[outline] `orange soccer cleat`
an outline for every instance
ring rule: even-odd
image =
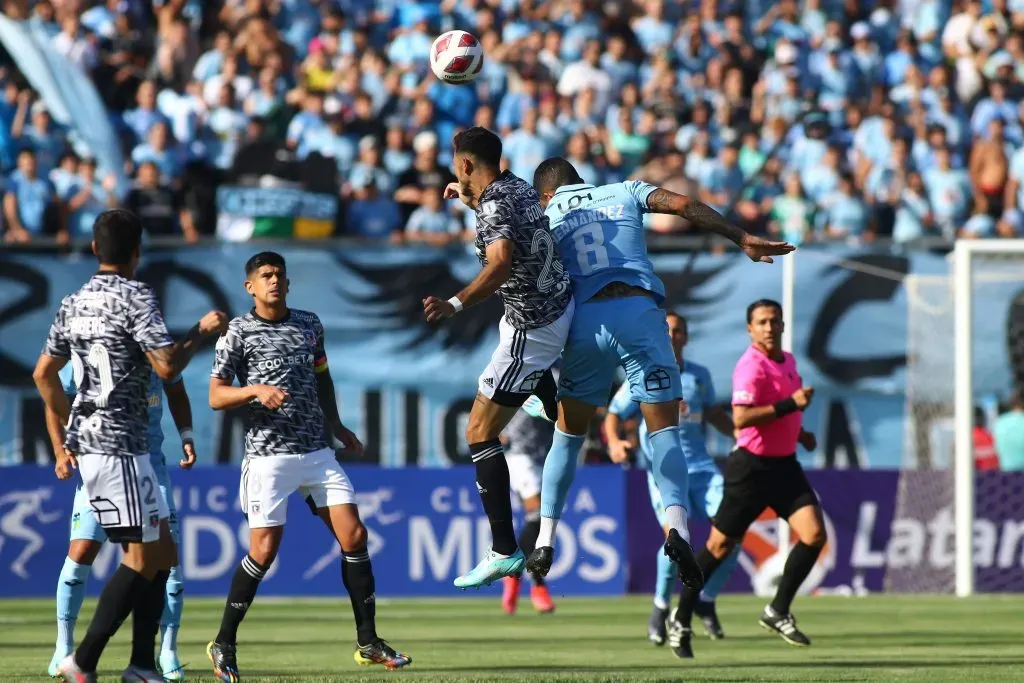
[[[540,613],[551,613],[556,609],[546,585],[533,585],[530,592],[531,600],[536,611]]]
[[[510,615],[515,614],[517,608],[520,589],[520,578],[515,576],[508,576],[503,579],[502,607],[504,612]]]

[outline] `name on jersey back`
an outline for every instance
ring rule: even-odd
[[[578,228],[586,225],[604,220],[621,220],[624,216],[624,204],[611,205],[575,210],[569,215],[564,218],[562,223],[554,230],[554,237],[557,242]]]
[[[71,318],[68,324],[69,330],[71,335],[82,337],[93,337],[107,334],[109,329],[106,320],[100,317],[94,316],[78,316]]]

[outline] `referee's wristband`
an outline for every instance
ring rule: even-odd
[[[190,443],[194,443],[193,430],[190,428],[187,428],[179,430],[179,434],[182,444]]]
[[[794,398],[790,397],[776,403],[773,406],[778,417],[782,417],[792,413],[797,412],[799,409]]]
[[[457,296],[452,296],[448,301],[453,307],[456,313],[461,312],[464,308],[462,303]]]

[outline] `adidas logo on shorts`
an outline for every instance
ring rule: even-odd
[[[487,377],[483,379],[483,383],[489,387],[492,388],[494,387],[494,379],[491,377]]]

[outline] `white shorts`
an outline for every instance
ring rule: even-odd
[[[479,377],[478,386],[479,392],[496,403],[509,406],[520,406],[534,390],[546,371],[550,369],[560,357],[568,335],[575,307],[574,301],[570,301],[566,309],[559,318],[545,326],[525,331],[516,329],[503,316],[499,324],[499,343],[493,354],[487,367]]]
[[[91,455],[81,455],[78,460],[84,490],[97,522],[103,527],[110,541],[119,543],[130,542],[150,543],[160,539],[160,520],[169,518],[168,506],[160,491],[158,479],[149,455],[137,456]]]
[[[523,500],[540,494],[542,470],[540,465],[532,458],[526,454],[508,453],[505,456],[507,461],[510,478],[511,489]]]
[[[301,455],[278,455],[244,459],[242,466],[240,488],[240,500],[243,513],[247,515],[249,528],[263,528],[284,526],[287,516],[287,502],[290,495],[297,490],[304,497],[310,498],[317,509],[356,502],[354,490],[348,477],[336,459],[333,450],[327,448]]]

